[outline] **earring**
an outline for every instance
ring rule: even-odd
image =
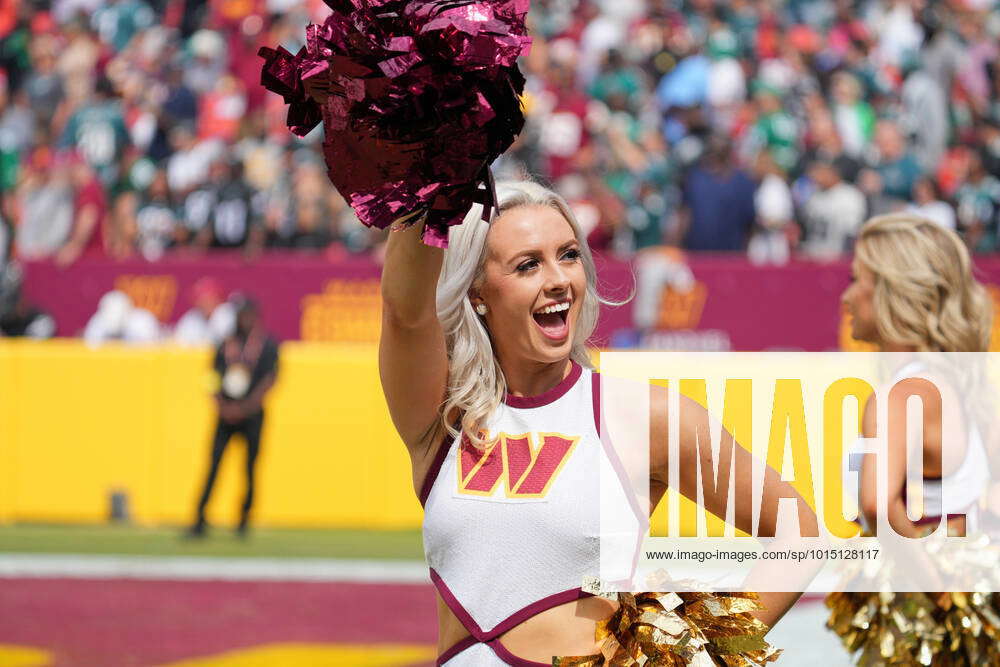
[[[487,313],[488,308],[484,303],[480,303],[475,306],[475,310],[478,315],[483,316]]]

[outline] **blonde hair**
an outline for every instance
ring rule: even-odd
[[[876,329],[881,340],[913,346],[919,351],[974,352],[986,351],[989,347],[993,315],[992,302],[985,288],[972,276],[972,263],[966,246],[957,234],[917,215],[898,213],[873,217],[861,229],[855,248],[856,259],[875,275],[873,303]]]
[[[461,433],[448,420],[456,410],[461,416],[461,428],[477,446],[484,445],[478,431],[486,420],[501,404],[507,392],[506,380],[494,354],[489,332],[481,318],[475,313],[468,291],[482,276],[490,224],[482,220],[483,206],[475,204],[462,223],[449,231],[449,241],[437,287],[437,313],[445,333],[449,367],[447,392],[441,418],[446,429],[455,438]],[[592,367],[586,344],[596,327],[600,303],[618,305],[601,298],[597,292],[597,278],[593,258],[581,229],[566,201],[556,193],[532,181],[501,181],[496,184],[498,215],[516,207],[534,205],[553,207],[567,220],[580,246],[580,256],[586,278],[586,288],[574,330],[570,359],[584,367]]]

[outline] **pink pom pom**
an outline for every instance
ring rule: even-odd
[[[484,219],[488,219],[495,202],[489,165],[509,147],[525,123],[519,100],[525,82],[515,61],[531,45],[525,26],[528,0],[325,0],[334,12],[323,24],[307,27],[307,44],[295,57],[284,49],[262,48],[262,85],[283,96],[289,105],[288,126],[301,137],[323,121],[325,133],[323,148],[330,179],[366,225],[384,229],[407,212],[428,210],[423,239],[429,245],[446,248],[448,226],[460,223],[475,202],[484,205]]]

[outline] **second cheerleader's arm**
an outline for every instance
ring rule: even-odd
[[[444,250],[421,243],[422,220],[403,229],[389,234],[381,280],[382,318],[379,345],[379,366],[381,382],[392,421],[409,451],[415,472],[427,467],[426,463],[433,457],[433,446],[441,439],[440,406],[444,403],[448,370],[445,336],[436,312],[436,288],[443,262]]]
[[[822,563],[801,564],[802,571],[789,578],[789,563],[775,560],[760,560],[755,562],[746,581],[748,590],[754,590],[753,581],[786,581],[790,591],[757,591],[764,608],[751,613],[770,628],[785,614],[798,599]],[[679,454],[680,492],[698,504],[699,471],[713,471],[714,467],[707,451],[698,447],[699,429],[708,424],[709,412],[697,402],[682,395],[679,399]],[[650,447],[650,499],[657,502],[668,486],[669,428],[667,389],[653,385],[651,398]],[[793,498],[799,508],[799,523],[805,535],[818,535],[819,531],[817,516],[794,487],[782,480],[779,472],[766,466],[763,474],[771,476],[771,492],[777,492],[779,497]],[[762,516],[754,533],[753,503],[737,503],[735,507],[734,525],[745,532],[759,536],[776,536],[776,516]],[[724,445],[732,444],[732,461],[720,460],[719,467],[735,464],[735,471],[749,471],[765,466],[751,452],[737,443],[728,431],[720,429]],[[735,497],[752,497],[752,475],[735,475]],[[704,508],[725,520],[728,511],[723,507],[713,507],[709,501]],[[777,539],[787,543],[793,548],[798,536],[779,535]]]

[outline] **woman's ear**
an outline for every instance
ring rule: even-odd
[[[469,299],[473,306],[474,307],[479,304],[483,303],[483,299],[479,291],[476,287],[470,287],[467,293]]]
[[[476,313],[481,316],[485,316],[488,311],[488,308],[478,290],[474,288],[470,288],[468,292],[468,296],[472,306]]]

